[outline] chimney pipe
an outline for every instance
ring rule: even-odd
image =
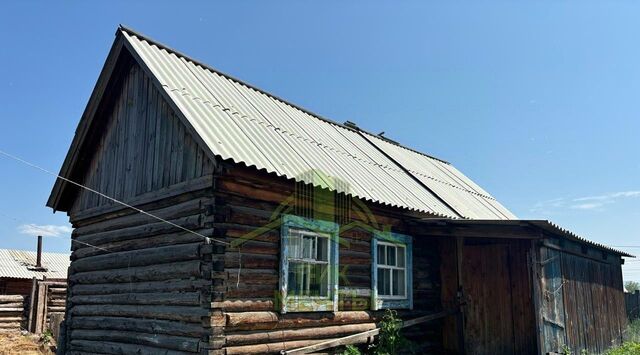
[[[37,248],[37,252],[36,267],[41,269],[42,265],[41,261],[42,257],[42,236],[40,235],[38,237]]]

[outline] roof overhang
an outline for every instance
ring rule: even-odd
[[[594,242],[580,236],[548,220],[485,220],[451,219],[423,219],[418,222],[421,226],[428,226],[434,229],[441,229],[438,233],[447,234],[451,236],[474,237],[499,238],[543,239],[549,237],[557,237],[573,241],[600,250],[623,257],[636,257],[623,251],[618,250],[599,243]],[[488,232],[492,230],[496,233]]]

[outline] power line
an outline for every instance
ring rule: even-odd
[[[229,246],[230,243],[213,238],[208,237],[184,227],[157,216],[112,197],[90,188],[67,178],[61,176],[37,165],[1,150],[0,149],[0,154],[4,155],[12,159],[50,175],[67,182],[103,197],[114,202],[160,221],[166,223],[182,230],[193,234],[199,236],[207,241],[207,242],[212,241]]]

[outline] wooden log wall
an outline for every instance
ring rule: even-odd
[[[88,155],[82,181],[91,188],[144,210],[170,223],[133,211],[89,191],[81,191],[75,196],[69,215],[73,226],[71,263],[68,276],[69,287],[66,305],[66,318],[61,332],[64,350],[71,353],[109,353],[170,354],[203,352],[211,339],[212,272],[214,244],[210,244],[203,236],[212,237],[213,176],[214,164],[197,145],[151,81],[137,65],[124,61],[119,67],[123,78],[118,85],[111,85],[96,121],[105,123],[91,139],[95,151]]]
[[[211,349],[228,354],[253,354],[276,353],[281,350],[300,347],[372,329],[384,312],[370,312],[371,267],[371,231],[365,225],[381,230],[385,225],[400,233],[405,231],[404,215],[395,210],[356,202],[346,203],[336,196],[335,210],[303,212],[314,204],[309,201],[301,201],[296,184],[248,169],[235,166],[216,177],[214,228],[215,235],[231,243],[241,243],[240,248],[228,247],[218,250],[223,260],[221,264],[214,263],[214,273],[219,279],[214,307],[218,315],[215,320],[222,333]],[[339,220],[341,227],[339,294],[339,312],[311,312],[282,314],[276,309],[279,273],[280,229],[279,216],[286,213],[308,215],[330,220]],[[404,319],[441,310],[440,301],[437,239],[421,240],[414,240],[414,265],[421,265],[414,271],[414,311],[399,311]],[[436,323],[407,329],[409,335],[426,347],[440,347],[440,325]],[[338,211],[346,207],[352,211]]]
[[[212,288],[211,271],[213,262],[212,253],[216,246],[206,243],[204,238],[153,218],[128,210],[121,210],[82,220],[71,217],[75,228],[72,234],[72,261],[69,271],[69,288],[67,304],[65,339],[67,351],[95,353],[158,353],[169,354],[202,352],[210,340]],[[158,195],[158,200],[139,206],[144,210],[180,226],[209,237],[213,234],[211,225],[213,197],[211,176],[204,181],[193,180],[190,185]]]
[[[0,331],[17,331],[24,327],[25,321],[24,311],[25,297],[22,295],[0,295]]]
[[[40,334],[48,330],[53,330],[50,322],[52,315],[63,315],[66,309],[67,287],[67,283],[66,279],[48,279],[38,280],[34,278],[32,282],[32,289],[30,296],[28,307],[28,314],[27,329],[36,334]]]

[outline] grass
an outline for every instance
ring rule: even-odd
[[[640,319],[637,319],[631,323],[625,335],[625,342],[620,346],[616,348],[611,349],[604,354],[609,355],[636,355],[640,354]]]
[[[31,334],[23,335],[19,332],[0,332],[0,355],[11,355],[15,354],[28,355],[48,355],[52,354],[44,342],[42,338]]]

